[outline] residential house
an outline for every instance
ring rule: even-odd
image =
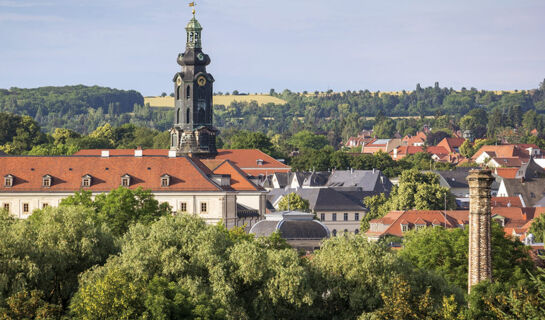
[[[537,158],[542,156],[542,151],[534,144],[512,144],[508,145],[487,145],[483,146],[473,155],[471,159],[473,162],[491,167],[519,167],[523,164],[528,162],[531,157],[535,157]]]
[[[402,145],[405,146],[419,146],[421,147],[425,145],[427,138],[427,134],[423,132],[419,132],[413,136],[409,135],[406,135],[402,140]]]
[[[439,226],[449,228],[464,228],[469,222],[469,210],[444,211],[438,210],[408,210],[406,211],[392,211],[380,219],[374,219],[370,221],[370,228],[366,233],[370,240],[377,240],[381,237],[388,235],[403,237],[405,233],[411,230]],[[545,208],[498,207],[492,207],[491,212],[493,221],[500,223],[507,234],[523,239],[526,235],[531,225],[533,219],[545,213]]]
[[[449,154],[459,154],[459,149],[460,147],[466,139],[462,138],[444,138],[444,139],[440,141],[437,145],[437,146],[445,148]]]
[[[394,149],[400,146],[402,142],[401,139],[393,138],[395,139],[377,139],[367,144],[362,147],[362,153],[374,154],[380,151],[387,153],[389,153]]]

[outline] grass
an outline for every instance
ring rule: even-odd
[[[215,105],[222,105],[229,106],[233,101],[242,102],[249,102],[253,101],[257,102],[259,106],[271,103],[282,105],[287,103],[286,101],[279,98],[268,95],[262,94],[260,95],[215,95],[213,101]],[[151,107],[174,107],[174,98],[169,96],[163,97],[144,97],[144,103],[149,103]]]

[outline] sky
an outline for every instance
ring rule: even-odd
[[[433,86],[437,80],[442,87],[504,90],[536,88],[545,77],[545,0],[481,0],[477,1],[397,0],[197,0],[197,17],[204,29],[202,34],[203,50],[213,59],[207,70],[215,77],[214,91],[268,92],[272,88],[279,92],[286,88],[293,91],[356,90],[386,91],[413,90],[418,82],[423,86]],[[176,62],[177,53],[185,51],[185,26],[191,17],[188,1],[153,0],[0,0],[0,88],[20,87],[25,88],[81,84],[136,90],[147,96],[173,92],[172,76],[181,68]]]

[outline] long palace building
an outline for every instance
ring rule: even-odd
[[[120,186],[133,189],[140,187],[151,190],[158,201],[169,203],[174,212],[184,212],[198,215],[210,223],[222,221],[228,227],[245,225],[250,226],[263,217],[266,209],[266,191],[252,182],[250,177],[289,171],[289,167],[258,150],[222,150],[216,148],[216,137],[219,131],[213,126],[213,77],[205,70],[210,61],[209,56],[202,51],[201,40],[202,28],[194,15],[186,27],[187,39],[185,52],[178,55],[177,61],[182,70],[174,75],[175,103],[174,123],[171,131],[170,149],[82,150],[71,156],[0,156],[0,177],[4,178],[0,186],[0,205],[16,217],[26,218],[36,209],[58,205],[61,200],[79,190],[89,190],[94,195],[107,192]]]

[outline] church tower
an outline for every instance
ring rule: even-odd
[[[177,156],[185,155],[203,157],[213,157],[217,155],[216,138],[218,131],[213,125],[213,86],[214,78],[205,70],[210,61],[209,55],[202,53],[201,38],[202,27],[195,17],[194,11],[193,16],[185,28],[187,37],[185,52],[178,55],[177,62],[182,67],[180,72],[176,73],[173,79],[175,96],[174,125],[170,132],[171,136],[170,150],[176,150]]]

